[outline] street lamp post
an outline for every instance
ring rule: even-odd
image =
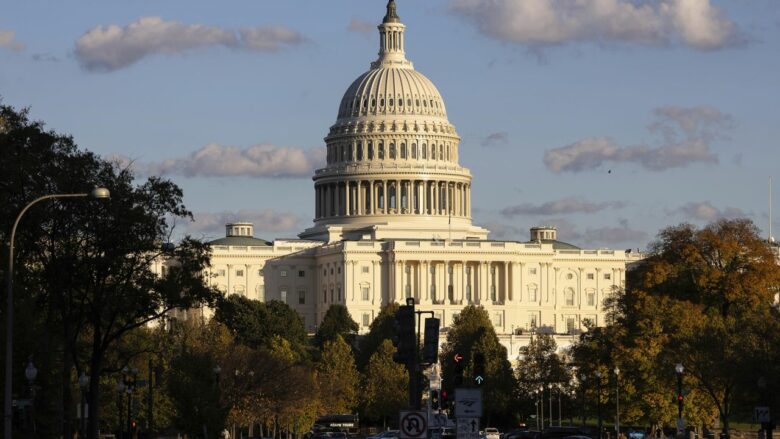
[[[13,343],[13,278],[14,244],[15,235],[17,227],[22,217],[30,207],[37,203],[45,200],[63,198],[72,198],[89,197],[97,199],[106,199],[110,197],[110,193],[108,189],[104,188],[95,188],[89,193],[57,194],[46,195],[38,198],[27,204],[21,211],[16,218],[12,228],[9,240],[9,249],[8,268],[6,272],[7,294],[6,323],[6,347],[4,409],[4,435],[5,439],[12,439],[12,397]]]
[[[615,425],[616,433],[616,438],[619,438],[620,434],[620,421],[619,398],[619,381],[620,369],[615,366],[614,371],[616,378],[616,421]]]
[[[535,398],[535,402],[536,416],[537,430],[540,431],[539,408],[540,404],[539,399],[539,394],[538,390],[534,390]]]
[[[583,374],[580,378],[582,389],[582,425],[585,426],[586,424],[586,409],[587,389],[586,385],[587,381],[587,375]]]
[[[549,413],[550,421],[548,425],[552,428],[554,423],[553,408],[553,386],[550,382],[550,384],[548,384],[549,396]]]
[[[602,429],[603,431],[602,415],[601,406],[602,406],[601,402],[602,384],[601,379],[602,375],[600,371],[595,371],[595,375],[598,381],[598,388],[597,399],[598,403],[597,407],[598,407],[597,411],[598,421],[598,435],[599,439],[603,437]]]
[[[82,371],[81,375],[78,380],[78,382],[81,392],[81,406],[79,411],[80,415],[80,427],[81,435],[86,436],[86,432],[87,406],[86,402],[87,400],[86,396],[90,381],[90,377],[86,373]]]
[[[123,425],[123,401],[125,390],[124,378],[123,377],[119,379],[118,378],[116,387],[117,395],[118,419],[117,433],[117,437],[121,439],[122,435]]]
[[[758,378],[757,384],[761,394],[761,402],[765,407],[770,407],[770,398],[768,397],[767,386],[767,382],[766,377],[762,376]],[[770,416],[769,422],[762,422],[762,428],[764,431],[764,439],[772,439],[773,435],[774,424]],[[770,414],[771,416],[771,409]]]
[[[544,430],[544,387],[543,385],[539,387],[540,397],[540,411],[541,425],[541,429],[540,431]]]
[[[31,357],[28,361],[28,364],[25,370],[25,376],[28,381],[30,391],[31,399],[31,419],[32,423],[33,437],[37,437],[37,429],[35,419],[35,401],[36,395],[34,383],[38,373],[38,370],[33,363]]]
[[[677,378],[677,398],[678,410],[677,433],[677,437],[683,437],[683,435],[680,431],[683,427],[684,423],[683,416],[683,404],[684,400],[682,388],[682,377],[684,370],[684,366],[680,363],[675,364],[675,370]]]
[[[562,425],[562,408],[561,403],[562,389],[559,387],[557,388],[558,392],[558,407],[559,421],[558,426],[561,427]]]

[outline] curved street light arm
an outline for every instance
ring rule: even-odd
[[[17,216],[13,225],[9,239],[9,249],[8,268],[6,272],[7,296],[7,309],[6,321],[7,325],[6,340],[5,390],[4,401],[4,439],[11,439],[12,415],[12,381],[13,351],[13,282],[14,242],[16,230],[19,223],[24,214],[34,205],[44,200],[60,198],[76,198],[91,197],[101,199],[108,198],[110,195],[108,190],[104,188],[97,188],[90,193],[58,194],[45,195],[35,199],[26,205]]]

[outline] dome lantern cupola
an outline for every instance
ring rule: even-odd
[[[382,22],[378,27],[380,34],[380,44],[379,59],[371,64],[371,68],[386,67],[413,68],[412,63],[405,58],[404,43],[404,36],[405,26],[400,22],[400,18],[397,14],[395,0],[389,0],[387,7],[387,13]]]

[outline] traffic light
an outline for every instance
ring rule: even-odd
[[[462,386],[463,382],[464,362],[464,357],[457,352],[453,358],[454,362],[454,386],[458,387]]]
[[[481,386],[485,380],[485,375],[484,362],[485,360],[484,355],[480,352],[475,352],[473,359],[473,378],[475,383],[479,386]]]
[[[392,338],[392,344],[396,347],[396,351],[393,356],[393,361],[402,364],[409,364],[414,358],[416,345],[415,334],[415,317],[414,306],[406,305],[400,306],[395,315],[395,320],[394,325],[395,333]]]
[[[437,390],[431,390],[430,393],[431,408],[434,410],[438,410],[440,407],[439,391]]]
[[[432,364],[437,363],[438,359],[439,341],[439,333],[440,321],[436,318],[425,318],[425,329],[423,351],[423,364]]]

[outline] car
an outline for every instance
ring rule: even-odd
[[[366,439],[386,439],[397,438],[399,434],[399,430],[387,430],[379,433],[375,435],[366,437]]]
[[[485,438],[488,439],[500,439],[500,433],[498,429],[494,428],[486,428],[484,431]]]

